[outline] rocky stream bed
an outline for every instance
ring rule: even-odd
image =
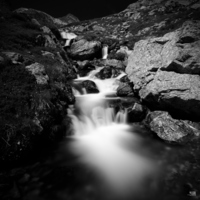
[[[85,200],[105,199],[112,200],[123,200],[118,196],[109,196],[104,186],[98,184],[98,177],[93,169],[78,162],[78,158],[70,150],[71,137],[74,133],[69,111],[77,101],[75,91],[81,94],[88,93],[98,94],[100,90],[95,82],[99,80],[104,81],[123,75],[115,81],[117,87],[115,96],[119,99],[108,103],[116,112],[127,110],[127,122],[136,134],[143,138],[141,146],[152,159],[156,159],[158,164],[162,167],[157,178],[149,181],[147,185],[143,185],[139,193],[126,198],[146,200],[152,199],[167,200],[200,199],[200,63],[200,2],[196,0],[182,1],[151,1],[139,0],[119,13],[101,18],[81,21],[73,15],[69,15],[60,19],[54,18],[43,12],[32,9],[22,8],[12,11],[5,6],[0,7],[0,168],[0,199],[5,200],[21,199],[26,200]],[[80,82],[75,84],[74,79],[90,76]]]

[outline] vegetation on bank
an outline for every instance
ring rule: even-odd
[[[65,134],[66,127],[62,121],[66,116],[66,110],[68,103],[72,103],[74,99],[69,83],[70,79],[76,77],[69,59],[65,54],[59,43],[55,43],[56,47],[47,46],[42,42],[37,41],[38,34],[45,39],[46,36],[51,37],[48,33],[43,32],[40,24],[35,23],[32,18],[20,13],[8,13],[0,19],[0,48],[0,55],[2,59],[0,63],[0,138],[0,160],[9,161],[14,161],[19,159],[28,155],[33,148],[37,149],[42,142],[48,143]],[[25,67],[37,63],[44,66],[45,73],[48,77],[48,83],[43,85],[37,83],[35,77]],[[12,52],[20,55],[17,61],[13,63],[12,58],[7,57],[5,52]],[[49,25],[51,30],[59,40],[59,32],[53,25]]]

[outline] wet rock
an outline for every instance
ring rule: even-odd
[[[130,80],[127,75],[125,75],[119,79],[120,81],[121,82],[126,83],[130,83]],[[132,83],[131,82],[131,84],[132,84]]]
[[[99,52],[101,48],[101,43],[97,41],[88,41],[84,39],[82,39],[78,41],[73,43],[70,48],[68,52],[71,57],[75,59],[82,60],[84,60],[92,58],[96,56]]]
[[[113,77],[117,77],[121,72],[115,68],[108,66],[104,67],[101,71],[100,69],[100,73],[99,71],[95,76],[98,78],[103,79],[101,80]]]
[[[196,136],[199,131],[195,127],[191,125],[189,121],[183,120],[173,119],[169,113],[168,112],[160,111],[155,111],[150,113],[149,113],[146,118],[148,125],[152,131],[156,133],[158,136],[159,137],[165,141],[169,142],[184,143],[188,141],[193,137]]]
[[[49,78],[45,71],[45,67],[42,65],[38,63],[33,63],[35,64],[32,64],[28,66],[24,67],[29,71],[35,76],[36,80],[37,83],[40,84],[47,84],[49,79]]]
[[[16,52],[2,52],[12,63],[13,64],[19,64],[23,63],[24,59],[22,55]]]
[[[88,81],[83,81],[81,84],[82,87],[85,88],[86,92],[89,93],[99,93],[99,91],[96,85],[93,81],[87,80]]]
[[[129,96],[134,96],[133,89],[131,85],[132,84],[120,82],[119,85],[119,87],[117,89],[117,96],[122,96],[120,97]]]
[[[128,121],[131,122],[138,122],[142,121],[145,117],[146,116],[147,108],[141,104],[137,102],[135,102],[132,106],[127,109]]]

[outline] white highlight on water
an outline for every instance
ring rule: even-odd
[[[99,86],[100,94],[93,94],[77,95],[76,104],[75,109],[79,110],[79,115],[75,116],[73,109],[69,109],[69,115],[72,120],[72,127],[74,131],[74,140],[71,144],[71,151],[79,157],[79,162],[92,168],[96,173],[100,181],[108,191],[115,195],[124,197],[133,193],[136,193],[142,189],[147,182],[147,178],[153,178],[158,169],[154,161],[139,153],[140,148],[146,149],[138,145],[142,140],[132,131],[131,127],[126,122],[126,111],[121,111],[115,114],[113,108],[109,108],[105,94],[116,92],[115,82],[118,80],[114,79],[104,80],[95,79],[95,83]]]

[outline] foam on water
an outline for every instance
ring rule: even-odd
[[[147,188],[147,179],[153,178],[158,171],[158,168],[154,161],[144,155],[144,151],[145,147],[138,145],[141,141],[141,139],[138,135],[134,133],[132,127],[126,123],[126,112],[122,110],[117,113],[116,114],[113,108],[109,108],[105,94],[116,92],[116,84],[115,86],[116,79],[111,79],[106,82],[106,80],[95,80],[100,90],[100,94],[77,95],[75,109],[79,110],[79,115],[75,114],[74,110],[70,109],[68,113],[72,120],[72,127],[74,131],[73,141],[70,146],[73,153],[78,156],[79,162],[91,168],[95,171],[97,176],[106,189],[116,196],[126,196],[133,193],[136,193],[146,186]],[[143,154],[140,154],[140,148],[143,149]],[[129,148],[132,147],[137,146],[137,148]]]

